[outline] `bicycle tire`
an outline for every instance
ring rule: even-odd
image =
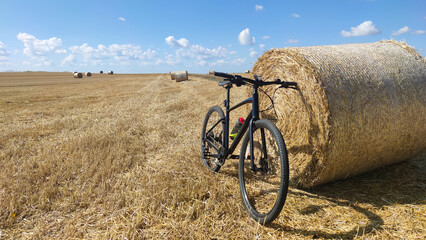
[[[206,136],[206,131],[210,130],[211,127],[215,124],[221,119],[224,119],[224,114],[222,109],[218,106],[212,106],[208,111],[205,117],[201,134],[201,154],[203,162],[210,170],[214,172],[218,172],[221,167],[221,161],[220,157],[213,157],[209,155],[213,154],[220,155],[224,153],[220,152],[224,149],[223,144],[223,138],[225,125],[224,121],[216,125],[209,134],[209,136]],[[216,142],[220,150],[218,150],[208,144],[206,139],[208,137]]]
[[[255,121],[253,129],[253,140],[255,161],[256,167],[259,167],[258,160],[262,158],[266,148],[266,160],[263,167],[260,167],[258,172],[251,170],[250,139],[250,132],[248,131],[245,136],[241,146],[239,164],[239,176],[240,192],[246,209],[254,220],[264,225],[268,224],[278,217],[284,205],[288,191],[289,173],[288,156],[284,140],[281,133],[275,125],[270,121],[265,119]],[[262,130],[264,133],[264,142],[262,139]]]

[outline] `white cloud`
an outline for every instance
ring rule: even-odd
[[[250,49],[250,57],[255,57],[258,55],[258,51],[257,53],[254,49]]]
[[[166,38],[165,39],[166,43],[171,46],[178,47],[183,47],[185,48],[189,46],[189,41],[187,39],[183,38],[182,38],[178,40],[175,39],[174,36],[170,36]]]
[[[297,43],[300,41],[296,39],[290,39],[286,42],[284,43],[287,44]]]
[[[176,56],[171,55],[173,54],[169,54],[165,56],[164,59],[158,59],[155,61],[155,65],[166,65],[173,66],[181,63],[182,62],[181,60],[176,58]]]
[[[295,18],[298,18],[302,17],[298,14],[294,13],[290,15]]]
[[[424,30],[417,30],[412,32],[414,33],[412,34],[419,34],[417,35],[424,34],[426,33]]]
[[[263,6],[259,5],[256,4],[255,6],[255,10],[258,11],[262,11],[263,10]]]
[[[68,64],[74,64],[75,62],[75,56],[74,54],[70,54],[64,58],[61,63],[62,66],[64,66]]]
[[[219,60],[218,60],[214,62],[211,63],[210,66],[222,66],[227,63],[223,60],[225,59],[221,59]]]
[[[44,57],[41,58],[41,59],[37,61],[37,63],[32,66],[38,67],[47,66],[51,66],[52,64],[52,60],[47,59]]]
[[[269,39],[271,37],[269,36],[264,36],[261,38],[265,39]]]
[[[356,27],[351,27],[351,31],[350,32],[342,30],[341,33],[341,35],[345,37],[362,36],[376,35],[381,33],[381,31],[374,25],[372,21],[365,21]]]
[[[206,48],[200,45],[192,45],[190,46],[191,47],[178,49],[176,52],[176,57],[180,59],[180,58],[184,58],[202,60],[212,59],[219,58],[224,58],[228,56],[229,55],[229,51],[225,48],[220,46],[216,48],[212,49]]]
[[[226,47],[220,46],[213,48],[207,48],[201,45],[195,44],[189,44],[189,42],[186,38],[184,42],[180,42],[172,36],[166,37],[166,41],[169,45],[178,47],[180,48],[176,49],[174,54],[170,54],[166,53],[166,56],[161,59],[159,59],[154,63],[157,65],[167,65],[171,66],[178,65],[192,66],[194,65],[207,66],[211,66],[229,64],[234,64],[232,58],[237,58],[237,52],[228,50]]]
[[[126,20],[126,19],[122,17],[118,17],[118,20],[125,22]]]
[[[114,57],[114,59],[119,60],[139,59],[142,58],[143,54],[142,50],[141,50],[140,46],[136,45],[128,44],[121,45],[115,44],[111,44],[106,50],[109,54],[109,55]]]
[[[246,58],[238,58],[236,59],[232,61],[231,60],[231,64],[240,65],[244,64],[246,62]]]
[[[410,32],[413,31],[407,26],[405,26],[403,27],[398,30],[393,32],[392,35],[395,36]]]
[[[157,52],[156,51],[151,49],[147,49],[146,51],[142,52],[142,54],[141,59],[148,60],[154,59],[157,55]]]
[[[0,66],[8,66],[12,65],[8,62],[8,58],[4,56],[0,56]]]
[[[10,54],[10,50],[9,52],[6,48],[6,45],[2,42],[0,40],[0,56],[9,56]]]
[[[398,30],[393,32],[392,35],[395,36],[396,36],[407,33],[417,34],[417,35],[426,33],[425,31],[421,30],[415,30],[415,31],[411,29],[407,26],[405,26],[403,27]]]
[[[253,45],[255,42],[255,38],[251,36],[249,28],[245,28],[247,29],[242,30],[239,35],[238,38],[241,45]]]
[[[9,65],[7,56],[8,56],[12,53],[6,49],[6,45],[2,42],[0,40],[0,65]]]
[[[208,65],[214,67],[218,66],[231,65],[241,66],[246,63],[246,58],[238,58],[233,60],[227,61],[223,59],[218,60],[213,62]]]
[[[23,61],[22,64],[24,65],[36,67],[46,67],[51,66],[53,65],[53,61],[49,59],[48,59],[44,56],[40,56],[42,57],[33,58],[34,62],[28,61]]]
[[[43,56],[49,53],[64,53],[64,50],[60,48],[62,44],[62,42],[60,38],[53,37],[49,39],[44,40],[40,40],[38,39],[34,36],[27,33],[20,33],[17,35],[17,39],[23,42],[25,47],[23,51],[23,53],[27,55],[32,57]]]
[[[99,47],[96,49],[90,46],[86,43],[85,43],[80,46],[73,46],[69,48],[69,49],[71,53],[67,58],[71,58],[71,56],[79,55],[83,56],[86,61],[90,60],[91,59],[103,59],[108,57],[108,53],[106,51],[107,47],[101,44],[97,46]]]
[[[96,64],[107,63],[109,59],[115,63],[118,61],[122,65],[128,65],[129,61],[140,60],[150,60],[155,58],[157,54],[155,50],[148,49],[144,52],[139,45],[127,44],[120,45],[118,44],[113,44],[106,46],[100,43],[96,48],[89,46],[86,42],[80,46],[73,46],[69,48],[71,53],[62,60],[62,65],[71,64],[76,64],[78,58],[82,61],[87,63]]]
[[[263,51],[265,51],[265,44],[259,44],[260,49]]]
[[[204,60],[201,60],[198,64],[202,66],[204,66],[208,63]]]

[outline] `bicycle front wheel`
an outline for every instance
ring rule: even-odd
[[[260,223],[265,225],[273,221],[280,213],[284,205],[288,189],[289,175],[288,156],[284,141],[281,133],[275,125],[270,121],[262,118],[254,123],[253,132],[253,146],[250,145],[250,132],[248,131],[242,143],[239,162],[239,178],[240,190],[244,205],[251,217]]]

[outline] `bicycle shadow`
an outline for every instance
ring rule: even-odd
[[[336,227],[331,230],[322,230],[320,226],[316,230],[312,230],[312,226],[308,229],[290,227],[276,221],[265,227],[278,231],[315,238],[334,239],[351,239],[381,230],[386,221],[382,217],[375,213],[374,209],[381,209],[386,206],[405,205],[424,205],[426,199],[426,154],[423,155],[405,162],[403,162],[380,168],[364,174],[347,179],[325,184],[309,189],[301,189],[289,188],[289,196],[296,198],[307,198],[316,199],[317,202],[296,210],[300,217],[308,217],[312,214],[318,213],[329,207],[333,207],[350,208],[353,212],[349,214],[349,219],[355,219],[357,215],[362,214],[366,221],[360,222],[352,221],[348,224],[340,226],[349,230],[342,232]],[[227,160],[226,167],[222,168],[220,172],[225,175],[236,178],[238,178],[238,160]]]
[[[288,194],[294,194],[295,196],[321,199],[323,201],[325,200],[329,202],[329,204],[314,205],[310,205],[300,210],[299,213],[303,215],[308,215],[313,214],[329,206],[333,205],[341,207],[346,207],[350,206],[353,210],[364,215],[368,220],[368,224],[364,225],[360,225],[354,226],[350,231],[336,233],[332,232],[328,232],[323,230],[310,230],[293,228],[284,226],[274,222],[265,227],[271,228],[275,230],[307,236],[307,237],[329,239],[352,239],[358,236],[362,236],[364,234],[370,233],[381,228],[385,223],[383,219],[378,215],[373,212],[359,206],[355,204],[351,204],[344,200],[340,200],[332,198],[317,196],[308,192],[304,193],[295,191],[290,189]]]
[[[314,214],[330,206],[346,207],[350,206],[355,211],[365,216],[368,220],[366,225],[357,225],[350,230],[345,232],[336,233],[324,231],[319,229],[317,230],[310,230],[293,228],[282,224],[275,221],[268,225],[264,226],[265,228],[269,228],[274,231],[279,231],[313,238],[334,239],[351,239],[374,231],[380,229],[380,227],[384,225],[384,221],[380,216],[369,210],[354,204],[351,200],[347,200],[340,194],[335,195],[341,190],[339,185],[345,185],[349,188],[353,183],[341,181],[338,185],[334,184],[327,184],[325,186],[307,190],[301,190],[293,188],[289,188],[288,195],[292,195],[293,198],[305,198],[316,199],[322,202],[318,205],[310,205],[298,210],[299,214],[307,216]],[[220,173],[229,177],[238,178],[238,162],[230,162],[226,168],[221,169]],[[346,194],[347,199],[352,199],[357,193],[352,187],[352,191]],[[323,190],[324,187],[327,189]]]
[[[368,224],[358,224],[350,230],[344,232],[334,233],[321,230],[311,230],[291,228],[274,222],[267,227],[279,231],[298,234],[314,238],[335,239],[352,239],[375,231],[379,231],[385,223],[382,217],[360,205],[369,205],[369,208],[380,209],[385,206],[390,206],[404,204],[423,205],[426,200],[426,161],[426,154],[409,161],[381,168],[371,172],[345,180],[337,181],[332,183],[326,184],[310,189],[301,190],[290,188],[288,193],[298,197],[320,199],[323,203],[316,205],[311,205],[299,210],[299,214],[306,215],[314,214],[331,205],[335,205],[341,207],[349,207],[357,213],[353,213],[353,216],[359,213],[363,214],[368,220]],[[330,204],[323,204],[325,200]]]
[[[225,164],[224,165],[220,170],[219,173],[223,174],[230,177],[234,177],[234,178],[238,179],[238,159],[227,159]]]

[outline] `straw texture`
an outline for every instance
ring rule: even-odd
[[[178,82],[188,80],[188,72],[186,71],[174,71],[170,72],[171,81],[172,80],[176,80],[176,82]]]
[[[383,166],[409,159],[426,151],[426,63],[422,57],[406,44],[393,41],[382,41],[374,43],[275,49],[270,50],[260,57],[253,68],[253,74],[262,76],[264,80],[279,79],[298,82],[299,90],[278,90],[274,98],[276,114],[272,111],[264,111],[262,117],[276,119],[276,124],[283,134],[289,153],[292,184],[301,187],[310,187],[335,180],[350,177]],[[261,109],[267,108],[271,102],[265,97],[260,98]],[[271,87],[265,91],[272,93],[275,88]]]
[[[175,74],[175,78],[176,82],[180,82],[183,81],[188,80],[188,72],[186,71],[178,71],[174,72]]]
[[[170,74],[171,80],[175,80],[176,78],[176,74],[177,72],[176,71],[172,71]]]

